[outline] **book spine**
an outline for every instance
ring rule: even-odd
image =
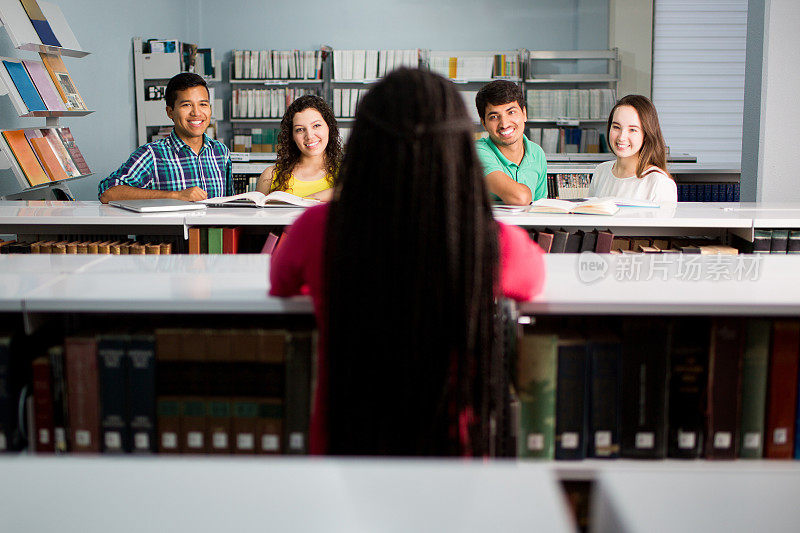
[[[232,432],[234,436],[233,449],[233,454],[255,454],[257,450],[256,447],[256,441],[258,429],[259,413],[259,404],[256,398],[237,398],[232,401]]]
[[[54,453],[55,449],[54,442],[54,426],[50,360],[45,357],[37,357],[32,363],[32,379],[35,429],[34,433],[35,441],[35,452],[40,453]]]
[[[798,375],[798,348],[800,344],[800,322],[777,319],[773,324],[772,352],[770,361],[765,443],[765,458],[792,458],[794,450],[794,425],[795,421]]]
[[[15,411],[13,407],[10,378],[10,337],[4,335],[0,337],[0,453],[7,451],[11,449],[12,435],[15,417]]]
[[[586,457],[587,414],[586,404],[587,372],[587,347],[585,341],[559,341],[558,348],[557,378],[556,393],[556,414],[555,459],[582,459]]]
[[[100,442],[99,391],[98,376],[97,343],[95,339],[90,337],[70,337],[65,340],[65,365],[68,388],[67,392],[70,427],[70,449],[77,453],[100,453]]]
[[[669,419],[668,456],[676,458],[695,458],[700,456],[704,443],[704,416],[706,395],[708,356],[708,325],[706,321],[692,318],[676,320],[670,357],[671,370],[669,378]]]
[[[619,341],[597,341],[589,343],[590,365],[590,381],[588,450],[588,456],[598,458],[615,458],[619,456],[620,450],[620,439],[619,416],[621,345]]]
[[[258,453],[265,454],[279,454],[282,452],[281,443],[283,431],[283,402],[279,399],[261,399],[258,403],[258,418],[256,432],[256,441]]]
[[[652,319],[628,320],[623,323],[622,381],[621,428],[621,456],[628,458],[663,458],[666,453],[667,384],[669,375],[669,353],[671,342],[672,324],[668,319]]]
[[[69,426],[68,421],[66,390],[66,379],[64,367],[64,348],[61,344],[50,348],[48,354],[50,359],[52,395],[53,401],[54,441],[55,452],[61,454],[68,452],[68,444],[67,431]]]
[[[129,433],[126,420],[127,410],[127,371],[128,363],[126,359],[127,338],[119,335],[105,335],[99,337],[97,343],[98,362],[100,382],[100,398],[102,449],[104,453],[121,453],[130,450],[128,439]]]
[[[286,374],[285,384],[286,388],[286,432],[284,450],[289,454],[308,454],[308,434],[310,419],[311,382],[311,363],[314,351],[316,334],[308,331],[291,333],[287,349],[285,368]]]
[[[744,342],[744,324],[742,320],[731,318],[720,318],[713,321],[708,376],[708,398],[706,416],[706,441],[705,454],[706,458],[733,459],[737,456],[737,448],[739,440],[739,428],[741,413],[741,373]]]
[[[173,396],[159,396],[157,400],[158,444],[158,449],[159,453],[168,454],[176,454],[182,452],[181,445],[181,437],[182,433],[180,411],[180,398]]]
[[[769,358],[770,337],[771,327],[770,321],[762,319],[753,319],[748,321],[746,331],[742,368],[741,405],[741,439],[738,453],[741,458],[754,459],[763,457],[764,434]]]
[[[207,441],[205,437],[207,432],[206,427],[206,421],[207,407],[204,398],[200,397],[187,396],[180,399],[180,421],[182,450],[184,453],[199,454],[203,454],[208,453]]]
[[[555,453],[556,387],[557,373],[557,336],[544,334],[526,334],[520,339],[516,370],[516,379],[520,406],[519,410],[517,440],[517,457],[552,459]]]
[[[156,412],[155,338],[149,335],[136,335],[131,338],[127,351],[128,367],[128,379],[126,388],[129,397],[127,419],[129,425],[131,450],[133,453],[146,454],[153,453],[157,450]]]
[[[232,450],[231,443],[232,428],[231,405],[231,401],[227,398],[210,398],[207,403],[208,409],[207,439],[209,443],[209,452],[213,454],[230,454]]]

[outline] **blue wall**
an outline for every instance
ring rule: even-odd
[[[608,47],[608,0],[436,0],[352,0],[295,2],[252,0],[49,0],[59,4],[81,45],[92,54],[84,58],[64,60],[84,100],[95,113],[86,117],[62,119],[59,124],[69,125],[95,176],[70,184],[79,199],[96,199],[96,183],[119,166],[136,146],[136,132],[131,39],[136,36],[147,38],[175,38],[214,48],[218,59],[228,60],[231,49],[316,48],[323,44],[338,48],[380,49],[385,48],[411,48],[488,50],[497,49],[592,49]],[[0,96],[0,128],[11,129],[44,125],[44,119],[18,119],[8,98]],[[0,29],[0,56],[35,58],[33,53],[14,50],[5,32]],[[13,193],[15,181],[9,169],[0,171],[0,194]],[[217,89],[222,96],[229,95],[229,87],[223,85]]]

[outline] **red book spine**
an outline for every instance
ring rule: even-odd
[[[76,338],[65,339],[65,363],[67,379],[68,414],[69,414],[71,451],[82,453],[100,453],[99,385],[98,374],[97,344],[95,338]]]
[[[798,380],[798,357],[800,350],[800,322],[779,320],[774,322],[772,348],[769,365],[768,400],[765,439],[765,458],[789,459],[793,458],[794,442],[794,427],[796,412],[796,400]]]
[[[54,416],[51,378],[50,361],[44,357],[35,359],[32,363],[32,375],[35,431],[35,449],[37,453],[54,453],[55,449],[54,442]]]
[[[240,228],[238,227],[227,227],[223,229],[223,254],[234,254],[238,253],[238,247]]]

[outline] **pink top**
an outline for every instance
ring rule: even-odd
[[[327,379],[325,358],[327,339],[325,332],[326,325],[321,318],[324,305],[322,298],[324,240],[326,231],[328,204],[310,208],[285,231],[277,248],[272,255],[270,273],[270,295],[285,297],[306,293],[312,297],[317,323],[320,333],[319,343],[317,392],[314,396],[315,404],[312,409],[310,433],[310,449],[312,454],[323,454],[326,450],[325,423],[326,417]],[[544,280],[543,252],[529,237],[522,228],[498,223],[499,231],[498,235],[500,255],[500,283],[502,295],[518,301],[529,300],[541,291]]]

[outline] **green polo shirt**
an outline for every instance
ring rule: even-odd
[[[524,155],[519,165],[512,162],[504,156],[490,138],[482,138],[476,142],[476,149],[478,157],[483,166],[485,176],[494,171],[501,171],[517,182],[528,186],[532,193],[533,200],[547,198],[547,164],[545,154],[541,147],[529,140],[523,134],[524,150]],[[499,197],[492,194],[492,201],[500,201]]]

